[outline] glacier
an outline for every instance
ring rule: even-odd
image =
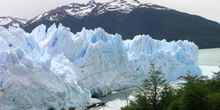
[[[88,30],[83,28],[81,32],[73,34],[68,27],[64,27],[61,23],[58,27],[54,24],[48,28],[44,25],[40,25],[34,29],[31,33],[27,33],[20,28],[11,27],[7,29],[0,26],[0,108],[5,109],[21,109],[25,110],[46,109],[51,107],[60,109],[63,108],[84,106],[92,100],[92,96],[97,97],[104,96],[114,91],[118,91],[129,88],[140,86],[142,82],[147,76],[146,74],[149,70],[150,61],[151,62],[155,63],[157,68],[161,68],[164,73],[167,80],[171,82],[176,81],[179,76],[184,75],[189,71],[194,75],[201,75],[201,71],[197,63],[198,57],[198,47],[193,43],[186,40],[182,41],[183,40],[169,42],[152,39],[149,35],[136,35],[133,40],[122,40],[121,35],[117,34],[114,35],[106,33],[102,28],[97,28],[93,30]]]

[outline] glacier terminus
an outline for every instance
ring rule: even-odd
[[[161,41],[153,39],[148,35],[137,35],[131,40],[122,40],[122,36],[118,34],[113,35],[107,33],[101,28],[97,28],[93,30],[88,30],[83,28],[81,32],[74,33],[70,32],[70,29],[61,25],[57,26],[54,24],[48,28],[44,25],[40,25],[34,29],[30,34],[19,28],[10,27],[7,29],[0,26],[0,108],[5,109],[19,109],[26,110],[47,109],[51,107],[58,109],[72,107],[79,107],[88,104],[92,100],[92,96],[98,97],[107,95],[113,91],[118,91],[129,88],[140,86],[145,78],[149,68],[150,62],[154,62],[157,68],[161,68],[165,75],[166,79],[170,82],[176,81],[179,76],[185,75],[189,70],[191,74],[201,76],[201,71],[197,63],[198,57],[198,47],[192,42],[185,40],[167,42],[165,39]]]

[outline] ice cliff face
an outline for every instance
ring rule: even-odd
[[[150,61],[155,63],[158,68],[161,67],[166,76],[169,81],[175,81],[178,76],[186,74],[188,69],[192,74],[201,75],[201,72],[197,64],[198,48],[195,44],[187,41],[168,42],[155,40],[146,35],[140,35],[131,40],[122,41],[121,36],[118,34],[113,35],[106,33],[103,29],[99,28],[92,30],[83,29],[82,31],[75,34],[71,33],[69,29],[60,25],[57,28],[54,24],[46,30],[45,25],[40,25],[33,30],[32,33],[27,33],[18,28],[12,28],[6,29],[0,26],[0,108],[11,109],[46,109],[49,107],[59,108],[72,106],[77,107],[88,103],[91,99],[91,93],[95,96],[99,96],[106,95],[115,90],[120,90],[134,86],[139,86],[146,77]]]
[[[62,107],[67,108],[72,106],[77,107],[88,103],[91,99],[91,95],[89,91],[78,86],[74,73],[71,68],[67,65],[61,65],[69,62],[62,54],[55,57],[46,57],[46,52],[43,57],[39,55],[43,52],[38,44],[37,40],[34,37],[20,29],[12,28],[7,29],[1,28],[0,31],[0,108],[6,110],[12,110],[16,109],[23,110],[32,110],[36,109],[41,110],[45,110],[51,107],[61,109]]]

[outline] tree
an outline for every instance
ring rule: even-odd
[[[183,82],[183,87],[182,102],[183,110],[208,110],[208,98],[207,96],[209,91],[206,85],[207,85],[207,77],[201,77],[193,76],[189,74],[187,76],[183,76],[179,79],[183,79],[185,82],[184,84]]]
[[[210,110],[220,110],[220,71],[216,72],[214,72],[214,74],[211,80],[209,81],[208,82],[207,86],[210,90],[209,94],[208,95],[208,101],[210,108]]]
[[[160,68],[156,69],[154,64],[152,63],[151,62],[150,68],[147,79],[143,82],[143,86],[140,89],[135,101],[131,101],[129,105],[121,109],[124,110],[220,110],[220,71],[214,73],[214,75],[212,79],[208,79],[208,77],[202,76],[201,77],[195,76],[190,75],[189,71],[186,76],[182,76],[178,79],[183,80],[178,84],[181,84],[174,89],[173,87],[172,87],[168,85]]]
[[[160,106],[159,110],[168,110],[168,108],[171,103],[175,98],[176,95],[174,94],[176,93],[175,89],[172,88],[174,87],[172,87],[167,84],[165,84],[161,93],[160,99],[161,97],[160,101],[159,106],[160,104],[159,108]]]
[[[211,91],[213,92],[217,92],[220,93],[220,71],[216,72],[213,72],[214,74],[210,82],[211,83],[209,87],[211,87]],[[220,67],[219,66],[219,68],[220,68]]]
[[[211,93],[209,94],[208,95],[208,100],[209,106],[209,110],[220,110],[220,93]]]
[[[155,64],[153,63],[151,63],[150,66],[147,79],[143,82],[143,86],[141,87],[137,96],[136,95],[136,100],[131,102],[128,106],[122,108],[122,110],[164,110],[162,109],[163,107],[167,108],[169,104],[171,101],[165,102],[165,99],[162,98],[166,98],[170,99],[171,93],[169,91],[172,89],[168,86],[167,82],[164,77],[164,73],[162,72],[161,68],[157,69],[155,68]],[[165,107],[166,105],[167,107]]]
[[[135,97],[138,98],[134,101],[132,101],[129,103],[130,104],[126,106],[121,108],[123,110],[150,110],[149,100],[144,96],[140,94],[139,94]]]

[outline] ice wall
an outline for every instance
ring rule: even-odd
[[[68,64],[69,60],[63,58],[62,54],[55,57],[50,57],[46,52],[42,51],[35,39],[30,35],[24,32],[23,30],[14,28],[10,28],[0,32],[0,69],[0,110],[16,110],[14,109],[22,110],[45,110],[52,107],[58,109],[72,107],[78,107],[87,104],[91,99],[91,94],[89,90],[83,89],[79,86],[78,86],[74,71],[68,65],[66,66],[62,65],[61,61]]]
[[[71,33],[69,28],[59,25],[57,28],[54,24],[46,30],[45,25],[40,25],[33,30],[32,33],[27,33],[19,28],[12,28],[7,29],[0,27],[0,100],[0,108],[4,107],[10,109],[45,109],[48,107],[53,107],[58,108],[72,106],[80,106],[87,103],[91,98],[90,92],[95,96],[103,96],[115,90],[120,90],[136,86],[140,86],[145,78],[148,71],[150,61],[155,63],[158,68],[161,67],[166,77],[170,81],[175,81],[180,76],[186,74],[188,70],[195,75],[201,75],[201,71],[197,64],[198,48],[194,43],[187,41],[174,41],[170,42],[155,40],[147,35],[141,35],[135,36],[133,40],[129,40],[123,41],[119,34],[112,35],[107,33],[102,29],[98,28],[91,30],[82,29],[82,31],[75,34]]]

